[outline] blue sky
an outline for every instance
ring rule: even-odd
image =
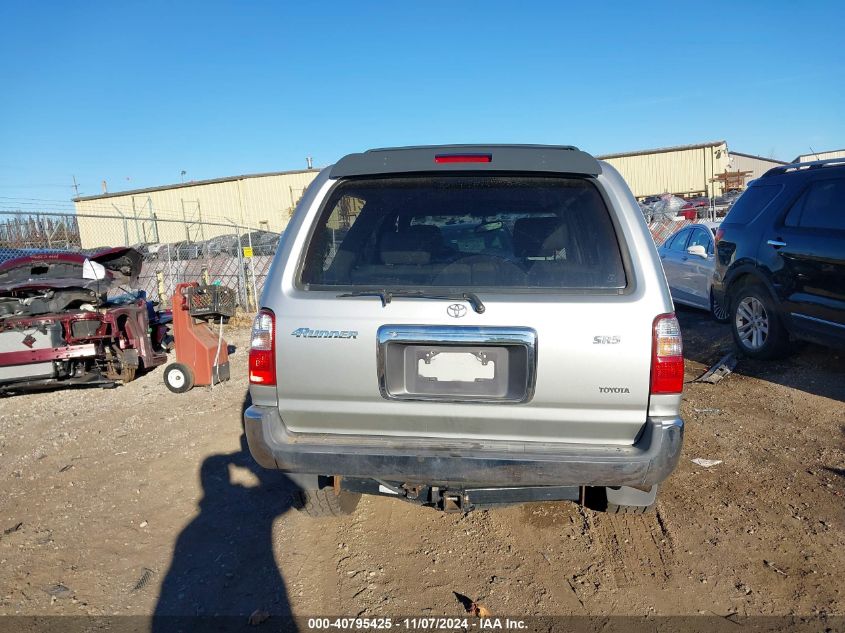
[[[74,174],[83,194],[97,194],[104,178],[112,191],[178,182],[183,169],[194,180],[246,173],[303,168],[307,154],[322,166],[347,153],[377,146],[466,142],[572,143],[595,154],[725,139],[732,150],[786,159],[808,151],[845,147],[845,65],[840,44],[845,2],[674,2],[670,3],[456,2],[311,3],[307,2],[42,2],[7,0],[0,5],[0,208],[16,204],[15,199],[70,200]]]

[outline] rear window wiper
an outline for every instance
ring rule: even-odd
[[[384,308],[394,297],[417,298],[447,300],[464,300],[468,302],[476,313],[480,314],[484,313],[486,309],[480,298],[474,292],[441,293],[413,290],[401,290],[371,289],[346,293],[338,295],[338,298],[372,296],[380,298]]]
[[[380,290],[376,289],[377,290],[365,290],[339,294],[336,298],[362,297],[372,296],[381,298],[382,306],[384,307],[391,302],[393,293],[384,289]]]
[[[403,297],[448,300],[464,300],[468,302],[476,313],[480,314],[484,313],[486,308],[480,299],[475,293],[469,292],[445,293],[411,290],[407,291],[403,290],[392,291],[392,296]]]

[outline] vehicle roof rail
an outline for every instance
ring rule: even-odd
[[[834,158],[822,160],[788,164],[772,168],[763,174],[763,178],[780,174],[805,171],[830,167],[838,167],[845,166],[845,158]]]

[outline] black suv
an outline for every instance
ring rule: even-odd
[[[788,352],[790,339],[810,340],[825,345],[845,346],[845,159],[786,165],[775,168],[751,183],[747,190],[736,202],[716,233],[717,259],[713,285],[714,299],[729,307],[734,338],[742,353],[755,358],[774,358]]]

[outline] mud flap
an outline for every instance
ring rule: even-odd
[[[654,484],[649,490],[645,491],[630,487],[625,486],[619,487],[606,487],[606,491],[607,503],[622,506],[633,506],[644,507],[652,505],[655,502],[658,486]]]

